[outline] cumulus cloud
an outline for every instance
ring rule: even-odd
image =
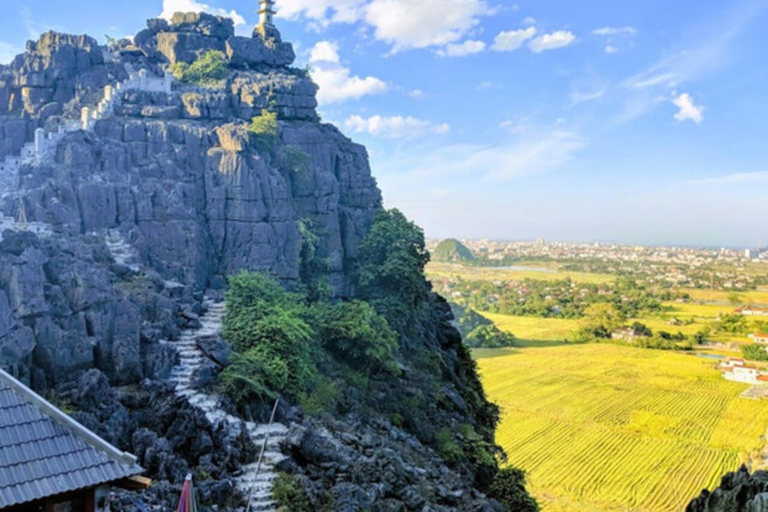
[[[480,17],[492,14],[494,10],[488,7],[484,0],[420,0],[416,3],[412,0],[281,0],[278,7],[278,16],[293,19],[305,19],[319,26],[326,26],[332,23],[349,23],[362,22],[373,29],[373,34],[376,39],[391,44],[394,52],[415,48],[442,47],[460,40],[478,25]]]
[[[542,35],[532,40],[529,44],[531,50],[536,53],[540,53],[544,51],[557,49],[569,46],[576,41],[575,35],[569,31],[557,31],[552,33]]]
[[[368,118],[364,118],[358,115],[354,115],[346,120],[345,127],[349,130],[356,133],[367,133],[373,136],[387,138],[403,138],[419,136],[430,134],[443,134],[450,131],[450,126],[447,124],[437,124],[424,120],[408,116],[408,117],[399,116],[385,117],[377,115]]]
[[[236,26],[246,25],[246,19],[235,10],[228,11],[222,8],[213,7],[207,4],[199,2],[195,0],[163,0],[163,10],[160,17],[170,20],[174,13],[179,12],[203,12],[215,15],[227,17],[231,18]]]
[[[638,32],[636,28],[629,26],[625,27],[604,27],[597,29],[593,31],[593,35],[607,37],[623,35],[628,36],[635,36]]]
[[[506,31],[501,32],[496,37],[492,49],[499,51],[513,51],[519,49],[524,43],[532,38],[536,35],[537,31],[535,27],[532,26],[525,29]]]
[[[318,101],[321,105],[341,102],[351,99],[356,99],[369,95],[382,93],[388,89],[388,84],[378,78],[370,76],[366,77],[353,76],[351,70],[345,67],[341,62],[337,44],[329,41],[321,41],[316,44],[311,51],[310,62],[312,69],[311,74],[314,81],[319,86]]]
[[[443,57],[461,57],[477,53],[484,51],[486,47],[486,43],[482,41],[470,40],[460,44],[449,44],[444,48],[437,51],[437,55]]]
[[[280,0],[277,16],[284,18],[296,20],[302,17],[325,26],[331,23],[352,23],[357,21],[363,16],[362,8],[366,1],[364,0]]]
[[[483,0],[421,0],[417,2],[410,0],[372,0],[365,8],[365,21],[373,27],[376,39],[392,43],[394,52],[405,49],[443,46],[458,41],[479,23],[479,18],[492,12]]]
[[[675,119],[681,122],[689,120],[699,124],[703,121],[703,113],[704,107],[695,105],[693,98],[687,93],[683,93],[672,98],[672,103],[680,110],[674,115]]]

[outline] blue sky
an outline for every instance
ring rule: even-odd
[[[294,41],[301,66],[309,63],[320,90],[322,117],[368,147],[374,172],[384,192],[387,206],[399,207],[426,229],[428,236],[488,237],[509,239],[612,240],[632,243],[754,246],[768,235],[768,69],[766,65],[768,0],[579,0],[276,0],[284,39]],[[0,20],[0,62],[6,62],[27,40],[48,29],[112,37],[137,33],[147,18],[179,10],[201,9],[233,15],[239,32],[246,35],[256,20],[256,1],[235,0],[134,0],[130,2],[97,2],[81,0],[1,0],[5,14]]]

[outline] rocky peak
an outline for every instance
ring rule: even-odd
[[[181,62],[191,63],[207,50],[215,50],[226,54],[232,66],[241,69],[263,69],[267,67],[288,67],[295,61],[295,54],[291,43],[283,43],[278,30],[273,28],[267,33],[263,33],[257,28],[251,38],[235,36],[233,23],[231,19],[204,13],[175,13],[170,21],[162,19],[152,19],[148,21],[146,29],[137,34],[132,45],[126,44],[124,50],[131,51],[135,48],[141,49],[144,54],[159,61],[173,64]]]

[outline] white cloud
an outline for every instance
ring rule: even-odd
[[[626,36],[635,36],[638,32],[636,28],[629,26],[625,27],[605,27],[597,29],[593,31],[593,35],[607,37],[623,35]]]
[[[385,163],[394,170],[409,169],[406,173],[399,175],[402,183],[417,184],[436,177],[461,176],[475,177],[495,181],[511,180],[557,169],[571,160],[576,153],[586,147],[586,141],[576,133],[559,130],[545,133],[533,133],[521,136],[514,143],[498,145],[468,144],[451,145],[427,151],[414,152],[404,159],[397,159]]]
[[[412,117],[394,116],[390,117],[374,116],[366,118],[357,115],[353,115],[345,121],[345,128],[356,133],[367,133],[373,136],[387,138],[403,138],[419,136],[429,134],[443,134],[450,131],[450,126],[447,124],[435,124],[431,122]]]
[[[195,0],[163,0],[163,10],[160,17],[170,20],[174,13],[179,12],[203,12],[219,16],[230,17],[236,26],[246,25],[246,19],[235,10],[228,11],[224,9],[213,7],[207,4],[199,2]]]
[[[735,173],[706,179],[696,180],[692,183],[699,184],[724,185],[760,184],[768,183],[768,171],[758,171],[754,172]]]
[[[388,84],[378,78],[370,76],[366,77],[353,76],[350,70],[341,64],[338,51],[338,44],[326,41],[321,41],[314,46],[311,52],[310,62],[312,69],[311,74],[314,81],[319,86],[318,101],[321,105],[341,102],[351,99],[357,99],[365,96],[384,92],[389,88]]]
[[[277,16],[289,19],[299,19],[303,17],[325,26],[331,23],[352,23],[358,21],[362,16],[362,7],[366,0],[280,0]]]
[[[542,35],[532,40],[529,44],[531,50],[536,53],[540,53],[547,50],[552,50],[569,46],[576,41],[575,35],[569,31],[557,31],[552,33]]]
[[[496,36],[492,49],[499,51],[513,51],[518,49],[527,41],[534,37],[537,31],[535,27],[528,27],[530,28],[507,31],[503,31]]]
[[[607,90],[606,88],[596,89],[587,91],[583,91],[575,90],[571,92],[570,97],[572,105],[588,102],[600,99],[606,94]]]
[[[704,107],[695,105],[692,97],[686,92],[672,98],[672,103],[680,110],[674,115],[675,119],[681,122],[688,120],[695,122],[696,124],[700,124],[703,120],[703,113]]]
[[[423,98],[425,94],[423,90],[419,89],[415,89],[406,93],[409,97],[416,99],[421,99]]]
[[[443,57],[461,57],[482,52],[486,47],[486,43],[482,41],[468,40],[460,44],[449,44],[443,49],[437,50],[437,55]]]
[[[532,17],[527,17],[521,22],[523,26],[529,25],[531,26],[536,24],[537,22],[538,21],[534,18]]]
[[[609,45],[608,44],[605,48],[605,53],[610,54],[617,53],[618,51],[618,50],[615,46]]]
[[[324,27],[334,23],[352,23],[361,22],[372,28],[375,39],[390,43],[395,51],[416,48],[440,47],[459,41],[472,29],[478,25],[480,17],[493,14],[494,10],[488,7],[484,0],[420,0],[416,2],[412,0],[281,0],[278,7],[278,16],[290,19],[305,19],[317,26]]]
[[[340,63],[340,57],[338,51],[338,45],[328,41],[320,41],[312,48],[310,56],[310,62],[317,63],[315,62]]]
[[[491,89],[499,89],[503,88],[502,82],[498,81],[483,81],[478,83],[474,90],[479,91]]]
[[[483,0],[372,0],[365,8],[365,21],[374,28],[375,38],[393,44],[393,51],[415,48],[424,48],[436,46],[444,46],[459,40],[479,24],[479,17],[493,13]]]
[[[22,50],[9,43],[0,40],[0,64],[7,64],[11,62],[17,54],[22,53]]]

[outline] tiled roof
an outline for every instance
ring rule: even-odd
[[[143,469],[137,465],[135,457],[117,449],[72,419],[6,373],[0,370],[0,509],[50,496],[111,482],[143,473]]]

